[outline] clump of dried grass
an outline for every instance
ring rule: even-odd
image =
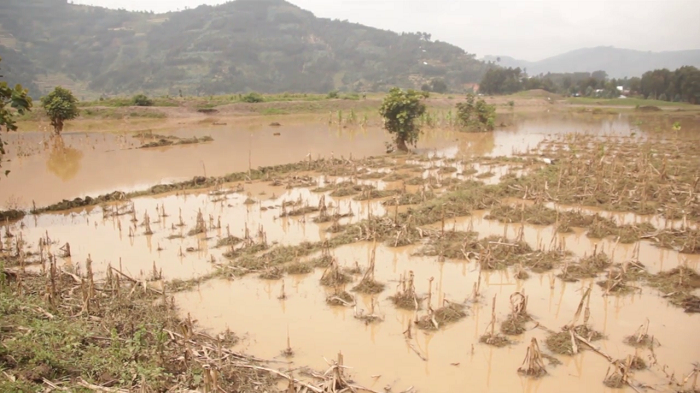
[[[495,332],[496,320],[495,308],[496,300],[496,294],[492,301],[492,309],[491,320],[488,326],[487,326],[485,334],[481,336],[479,341],[485,344],[497,347],[502,347],[506,346],[510,344],[510,340],[507,338]]]
[[[313,272],[314,268],[311,263],[307,263],[295,262],[288,265],[284,269],[287,274],[294,275],[307,274]]]
[[[277,280],[282,278],[284,274],[284,269],[277,267],[266,268],[262,273],[260,273],[259,277],[266,280]]]
[[[584,293],[573,318],[571,322],[562,328],[562,332],[551,333],[546,340],[546,344],[549,350],[556,354],[573,355],[577,354],[580,350],[578,343],[583,340],[590,342],[604,338],[602,334],[594,330],[588,326],[588,320],[590,316],[590,306],[589,308],[591,288],[590,286]],[[582,312],[584,313],[583,323],[579,325],[577,324]],[[584,312],[584,303],[587,305]]]
[[[659,273],[650,277],[648,281],[650,285],[657,288],[665,294],[665,297],[669,299],[672,304],[684,308],[686,312],[700,312],[700,297],[691,293],[700,287],[700,275],[696,271],[685,266],[681,266],[668,271]]]
[[[325,286],[335,287],[351,282],[352,278],[341,271],[339,267],[336,259],[334,257],[329,266],[325,270],[320,280],[320,283]]]
[[[506,320],[501,323],[501,332],[506,335],[519,335],[525,332],[525,324],[532,319],[527,312],[527,304],[528,298],[524,294],[523,292],[516,292],[510,295],[511,312]]]
[[[416,254],[426,256],[438,256],[444,258],[462,260],[469,259],[470,253],[474,252],[467,249],[467,244],[477,239],[478,233],[474,232],[448,231],[444,231],[441,233],[437,233],[429,238],[427,243]]]
[[[355,305],[355,300],[353,296],[346,291],[336,288],[333,294],[327,296],[326,301],[329,304],[335,306],[342,306],[349,307]]]
[[[518,372],[531,377],[538,378],[547,374],[546,368],[543,360],[543,356],[539,348],[536,338],[532,337],[530,346],[527,349],[525,358],[522,365],[518,368]]]
[[[409,271],[408,277],[401,276],[397,288],[395,295],[388,297],[398,308],[412,310],[420,310],[422,299],[416,294],[414,282],[414,275],[413,271]]]
[[[376,246],[371,252],[369,266],[359,284],[352,289],[352,291],[369,294],[376,294],[381,292],[385,289],[385,284],[376,281],[374,277],[375,267]]]

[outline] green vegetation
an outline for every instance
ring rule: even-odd
[[[146,95],[142,94],[137,94],[139,95],[134,96],[132,100],[133,105],[136,106],[153,106],[154,104],[153,100],[149,99]]]
[[[700,104],[700,70],[695,67],[689,66],[685,66],[673,71],[666,69],[658,69],[644,73],[639,83],[639,93],[648,99],[657,99],[663,101],[670,101],[677,102],[681,101],[688,102],[692,104]]]
[[[216,6],[204,6],[166,14],[135,12],[72,4],[66,1],[22,0],[3,0],[0,4],[0,32],[12,36],[17,51],[0,47],[1,52],[14,66],[8,77],[23,83],[35,82],[30,90],[33,96],[41,96],[47,84],[67,86],[81,98],[98,97],[104,94],[131,95],[142,92],[149,95],[187,96],[225,94],[253,91],[272,93],[288,91],[326,93],[330,91],[384,91],[391,86],[421,88],[412,77],[419,76],[418,80],[443,79],[449,87],[479,81],[487,65],[458,47],[431,39],[430,35],[422,33],[399,34],[344,21],[318,18],[311,13],[283,0],[249,1],[232,1]]]
[[[243,96],[241,100],[242,102],[251,103],[257,103],[264,102],[264,100],[263,96],[258,93],[254,92],[252,92]]]
[[[45,110],[50,120],[56,134],[60,134],[63,129],[65,121],[75,119],[79,114],[79,110],[77,106],[77,100],[70,91],[61,87],[56,87],[54,91],[41,99],[42,106]]]
[[[458,121],[459,125],[466,130],[473,131],[492,131],[495,126],[495,113],[496,109],[494,105],[489,105],[482,99],[475,100],[475,96],[472,94],[468,94],[465,102],[456,104]]]
[[[4,148],[5,142],[2,141],[2,135],[3,127],[5,131],[17,129],[14,119],[14,112],[21,115],[31,110],[32,104],[32,100],[28,95],[28,91],[18,84],[13,88],[5,82],[0,82],[0,163],[5,152]],[[5,172],[6,176],[9,172]]]
[[[609,99],[590,97],[570,97],[565,100],[571,104],[590,105],[615,106],[670,106],[688,106],[688,103],[678,102],[678,103],[656,100],[649,100],[642,98],[615,98]]]
[[[556,73],[530,77],[520,68],[492,68],[484,76],[480,85],[480,91],[486,94],[510,94],[525,90],[541,89],[552,93],[609,99],[613,99],[622,95],[633,96],[666,102],[687,102],[693,104],[700,103],[700,70],[691,66],[684,66],[672,72],[666,69],[659,69],[647,72],[640,78],[609,79],[605,71],[570,73],[566,74]]]
[[[395,142],[398,149],[402,151],[408,151],[407,144],[415,146],[421,131],[417,121],[426,112],[426,106],[421,100],[428,97],[428,93],[411,90],[405,91],[398,88],[393,88],[385,98],[379,111],[384,121],[384,126],[389,133],[395,134]]]

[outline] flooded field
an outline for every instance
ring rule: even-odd
[[[54,275],[54,269],[77,280],[113,283],[114,274],[175,307],[178,316],[214,337],[231,330],[237,337],[228,348],[312,387],[329,378],[321,375],[342,352],[342,380],[351,379],[358,392],[457,392],[467,387],[479,392],[695,391],[700,358],[700,186],[700,126],[694,118],[681,119],[682,131],[672,132],[668,116],[639,120],[624,114],[595,118],[559,113],[509,117],[503,127],[491,133],[472,134],[428,127],[415,155],[385,155],[383,143],[389,139],[378,125],[343,128],[329,126],[321,119],[285,122],[281,127],[266,124],[184,127],[156,132],[180,138],[211,136],[213,141],[166,147],[139,148],[154,138],[123,132],[74,132],[57,141],[34,131],[9,135],[11,176],[1,181],[0,198],[9,208],[40,209],[0,228],[0,249],[12,269]],[[97,201],[81,199],[79,205],[54,203],[115,192],[115,197]],[[278,391],[289,391],[283,376]]]

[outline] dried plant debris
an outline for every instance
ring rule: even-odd
[[[467,249],[467,244],[470,244],[479,237],[477,232],[448,231],[441,233],[436,233],[428,239],[427,243],[417,253],[417,255],[428,256],[440,256],[445,258],[463,260],[469,259],[469,252],[474,252]]]
[[[287,274],[294,275],[306,274],[310,273],[314,271],[314,267],[311,263],[307,263],[296,262],[286,265],[284,269]]]
[[[525,242],[521,240],[512,240],[497,236],[491,236],[478,240],[471,240],[465,241],[464,246],[465,253],[469,255],[475,255],[480,265],[481,269],[488,270],[494,270],[503,269],[509,266],[518,264],[527,260],[527,255],[533,252],[532,248]]]
[[[649,278],[649,284],[654,287],[658,288],[671,303],[682,308],[691,313],[700,312],[700,297],[692,293],[700,287],[700,275],[695,270],[682,266],[665,272],[661,272]]]
[[[325,270],[320,280],[320,283],[325,286],[335,287],[351,282],[352,278],[341,271],[338,265],[337,260],[333,259],[330,264]]]
[[[416,323],[419,328],[425,330],[434,330],[438,329],[442,326],[459,321],[467,316],[465,304],[456,303],[445,301],[445,305],[435,310],[429,309],[427,315],[420,318]]]
[[[278,280],[282,278],[284,274],[284,269],[277,267],[273,267],[271,268],[266,269],[261,273],[260,274],[260,278],[268,280]]]
[[[678,230],[670,229],[651,234],[645,237],[655,241],[657,246],[672,249],[682,253],[691,254],[700,254],[700,230],[696,229],[682,229]]]
[[[531,377],[538,378],[547,374],[546,367],[543,360],[544,358],[536,338],[532,338],[531,342],[526,351],[526,355],[522,365],[518,368],[518,372]]]
[[[633,212],[640,214],[660,213],[665,216],[679,218],[680,210],[690,219],[696,220],[700,218],[700,201],[696,198],[682,198],[678,196],[696,189],[700,164],[694,157],[700,156],[700,149],[697,143],[677,143],[662,137],[653,137],[643,141],[615,136],[585,135],[564,135],[561,140],[544,141],[538,146],[538,150],[550,149],[551,165],[540,165],[537,169],[522,176],[502,179],[505,190],[512,196],[523,197],[533,200],[557,201],[558,203],[600,207],[606,210]]]
[[[326,302],[329,304],[335,306],[341,306],[350,307],[355,305],[355,301],[353,295],[347,292],[342,290],[337,289],[334,293],[326,297]]]
[[[226,237],[219,239],[216,246],[217,248],[221,247],[225,247],[227,246],[229,247],[234,246],[238,244],[244,240],[230,235]]]
[[[577,343],[575,348],[574,346],[575,338],[573,338],[570,330],[565,330],[560,332],[552,333],[547,337],[545,342],[548,349],[555,354],[572,355],[587,347],[585,345],[579,346]],[[585,325],[578,325],[572,331],[591,342],[599,340],[603,338],[602,334]],[[573,349],[576,348],[576,352]]]
[[[556,276],[560,278],[561,280],[574,282],[584,278],[592,278],[597,276],[597,274],[610,267],[612,263],[608,256],[603,252],[598,252],[596,247],[592,255],[583,257],[578,263],[565,263],[562,268],[562,272]]]
[[[413,271],[409,271],[407,276],[401,275],[395,294],[389,298],[397,307],[402,309],[417,310],[421,309],[422,298],[416,294],[414,279],[415,279]]]
[[[402,193],[392,198],[386,200],[382,202],[383,205],[388,206],[395,206],[414,205],[419,204],[436,197],[436,194],[431,190],[422,190],[415,193]]]
[[[496,295],[494,295],[492,302],[492,307],[491,320],[488,326],[487,326],[485,334],[482,335],[479,340],[481,343],[497,347],[503,347],[510,344],[510,339],[495,332],[496,322],[495,306],[496,304]],[[527,301],[524,297],[521,299],[515,296],[516,301],[519,302],[520,311],[525,312]],[[511,306],[515,306],[514,297],[511,294]],[[515,313],[519,314],[520,312]]]
[[[511,306],[511,312],[506,320],[501,323],[501,332],[506,335],[520,335],[526,331],[525,324],[532,319],[527,312],[527,298],[522,292],[515,292],[510,296]]]

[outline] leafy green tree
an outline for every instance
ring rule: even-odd
[[[74,119],[80,114],[77,105],[78,100],[75,98],[70,90],[61,87],[57,87],[50,93],[41,99],[42,106],[45,110],[50,120],[56,134],[60,134],[64,127],[64,122],[70,120]]]
[[[338,99],[339,97],[339,92],[337,90],[333,90],[328,93],[327,98],[332,99]]]
[[[2,131],[16,130],[17,128],[14,118],[14,112],[21,114],[31,110],[32,104],[32,100],[28,95],[28,91],[18,84],[13,88],[4,81],[0,81],[0,164],[1,166],[2,157],[5,153],[4,146],[6,143],[2,141]],[[5,175],[10,172],[6,170]]]
[[[468,94],[465,102],[456,104],[458,121],[459,125],[465,129],[471,131],[480,131],[478,132],[492,131],[495,127],[495,105],[489,105],[481,98],[477,100],[473,94]]]
[[[134,106],[153,106],[154,104],[153,100],[149,99],[146,95],[142,94],[138,94],[132,98],[132,102]]]
[[[426,105],[421,101],[430,95],[425,92],[420,92],[413,90],[403,90],[399,88],[393,88],[384,99],[379,111],[384,121],[384,126],[387,131],[395,135],[395,142],[398,149],[402,151],[408,151],[408,145],[416,146],[421,131],[417,120],[426,112]]]

